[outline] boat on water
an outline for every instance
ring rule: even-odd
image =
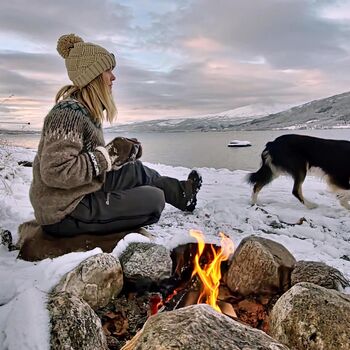
[[[251,146],[251,143],[249,141],[233,140],[229,142],[227,146],[230,147],[247,147]]]

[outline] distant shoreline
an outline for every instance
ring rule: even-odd
[[[6,134],[10,135],[27,134],[34,134],[32,135],[40,134],[41,132],[41,130],[14,130],[0,129],[0,135]]]
[[[350,125],[346,126],[334,126],[319,128],[306,128],[302,127],[300,128],[296,127],[294,128],[290,127],[278,128],[264,129],[266,128],[258,129],[251,129],[247,130],[237,129],[208,129],[202,130],[198,129],[184,130],[145,130],[131,129],[131,130],[120,128],[122,129],[117,128],[113,129],[109,127],[103,128],[104,133],[114,134],[119,132],[122,133],[143,133],[147,134],[156,133],[197,133],[220,132],[220,133],[237,131],[238,132],[245,132],[268,131],[304,131],[311,130],[309,131],[318,130],[329,130],[350,129]],[[18,135],[23,134],[30,135],[39,135],[41,132],[41,130],[16,130],[0,129],[0,135]]]

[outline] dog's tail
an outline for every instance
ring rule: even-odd
[[[269,153],[268,146],[269,142],[261,155],[262,162],[259,170],[253,173],[248,174],[247,178],[247,182],[250,184],[254,185],[258,185],[259,189],[271,182],[273,178],[273,172],[271,168],[271,157]]]

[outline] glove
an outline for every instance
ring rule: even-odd
[[[141,158],[142,154],[142,146],[140,142],[135,138],[126,138],[126,140],[127,140],[134,143],[134,152],[131,153],[130,157],[132,161],[136,161],[134,160]]]
[[[118,168],[126,163],[134,161],[140,158],[142,154],[142,147],[140,143],[137,139],[133,139],[122,137],[116,137],[109,143],[105,147],[110,157],[113,168]]]

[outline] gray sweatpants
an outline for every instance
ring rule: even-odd
[[[186,205],[192,194],[192,187],[189,181],[180,181],[173,178],[162,176],[154,170],[143,165],[141,161],[137,161],[125,165],[118,170],[107,173],[104,186],[98,191],[85,196],[72,213],[64,218],[61,222],[51,225],[43,226],[44,231],[54,236],[72,236],[84,233],[99,234],[106,234],[135,229],[158,221],[163,210],[166,202],[182,210],[186,210]]]

